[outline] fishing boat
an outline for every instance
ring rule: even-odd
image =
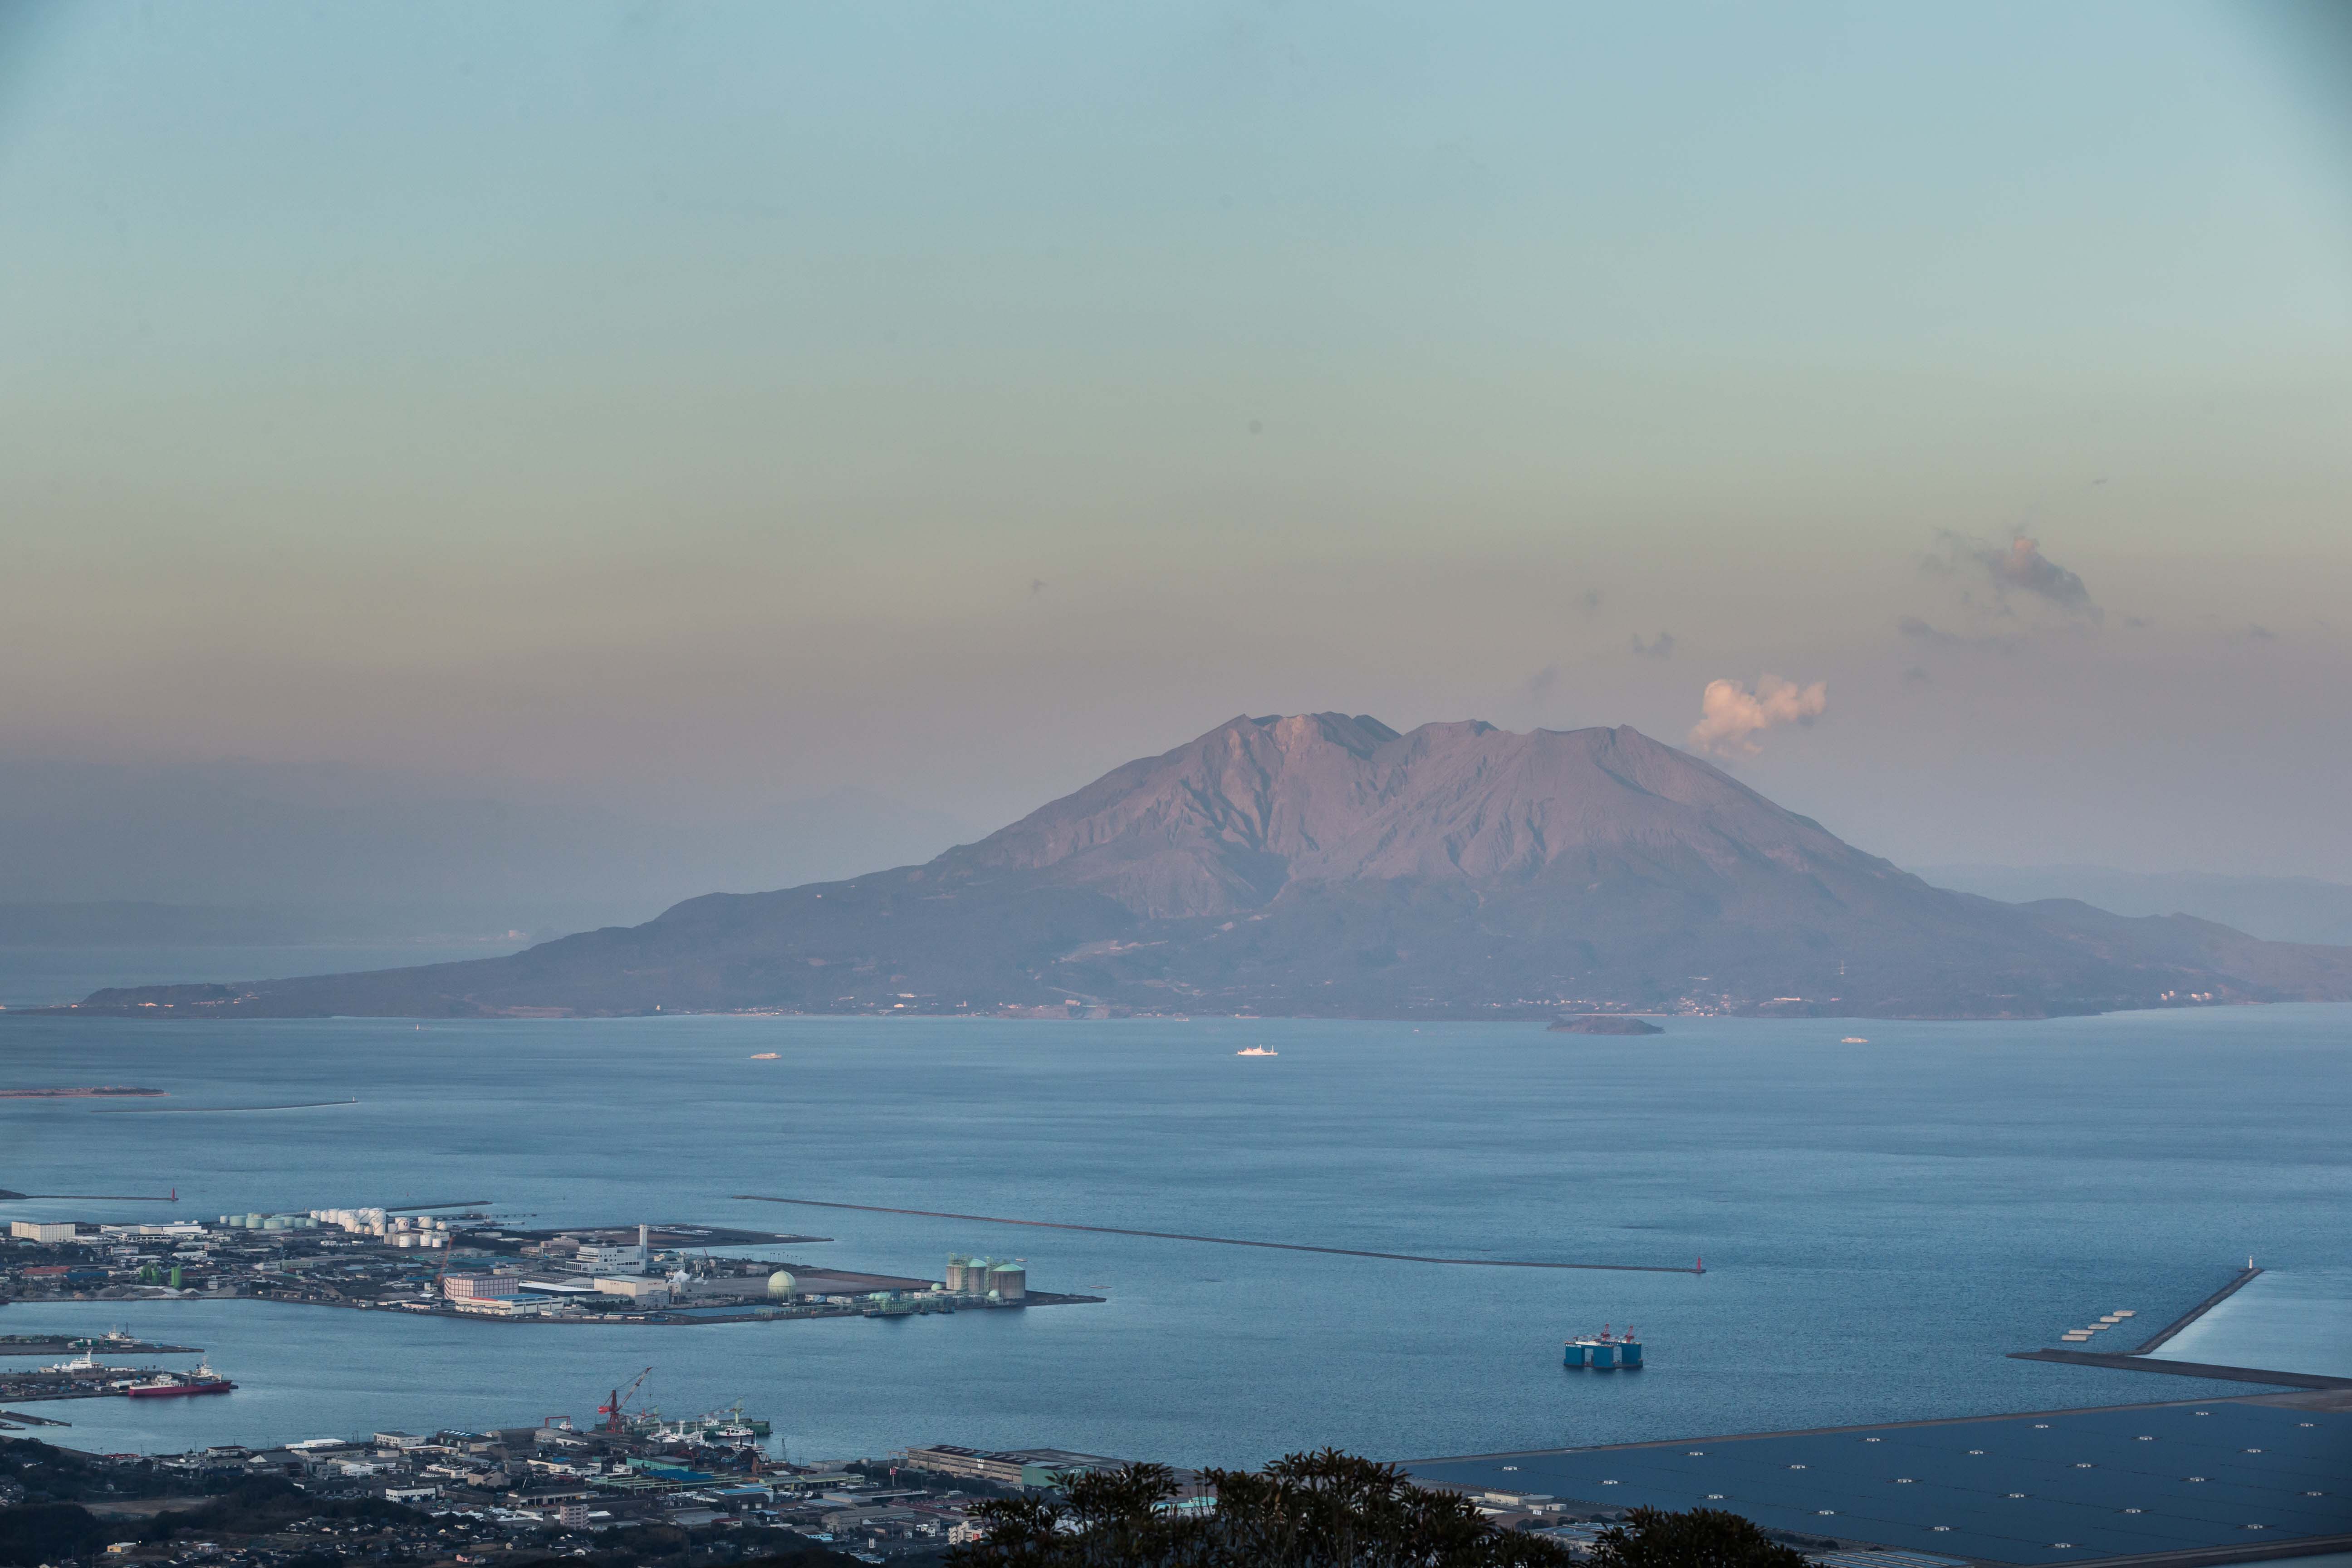
[[[1279,1052],[1261,1047],[1255,1046],[1235,1052],[1236,1057],[1269,1058],[1278,1056]]]
[[[123,1392],[130,1398],[166,1398],[231,1393],[236,1385],[214,1373],[207,1363],[200,1363],[194,1371],[186,1373],[164,1371],[147,1380],[128,1385]]]

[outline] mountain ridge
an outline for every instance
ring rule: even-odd
[[[1007,1009],[1541,1017],[1564,1009],[1940,1016],[2042,1016],[2145,1005],[2352,997],[2352,950],[2269,943],[2186,916],[2128,919],[2063,900],[2019,906],[1937,889],[1765,797],[1707,763],[1623,727],[1512,732],[1475,720],[1430,724],[1402,733],[1369,716],[1319,713],[1235,718],[1157,757],[1138,758],[984,837],[921,863],[831,883],[687,900],[641,926],[577,933],[507,957],[354,975],[96,993],[82,1007],[221,1016],[373,1013],[422,1016],[730,1010],[986,1013]]]

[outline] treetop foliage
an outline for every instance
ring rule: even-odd
[[[970,1510],[986,1534],[949,1554],[950,1568],[1529,1568],[1573,1562],[1569,1550],[1551,1540],[1500,1528],[1465,1496],[1418,1488],[1399,1468],[1329,1449],[1287,1456],[1257,1471],[1203,1470],[1202,1490],[1215,1495],[1213,1510],[1172,1509],[1180,1486],[1168,1467],[1147,1463],[1069,1477],[1058,1500],[1036,1497],[980,1502]],[[1643,1509],[1601,1535],[1591,1558],[1597,1568],[1802,1568],[1801,1555],[1769,1540],[1749,1520],[1717,1510],[1674,1513]]]

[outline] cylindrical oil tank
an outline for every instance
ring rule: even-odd
[[[1620,1343],[1620,1364],[1628,1369],[1639,1369],[1643,1364],[1643,1353],[1641,1342],[1627,1339]]]
[[[1597,1370],[1612,1370],[1618,1367],[1620,1346],[1613,1342],[1600,1342],[1591,1347],[1591,1365]]]
[[[257,1213],[249,1213],[244,1216],[244,1226],[250,1228],[262,1228],[265,1223],[266,1216]]]
[[[1565,1345],[1563,1364],[1568,1367],[1580,1369],[1590,1365],[1590,1346],[1571,1341]]]
[[[1012,1264],[1000,1264],[988,1270],[987,1282],[989,1289],[1002,1300],[1008,1301],[1020,1300],[1025,1298],[1025,1268]]]

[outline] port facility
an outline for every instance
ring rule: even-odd
[[[1596,1510],[1718,1508],[1741,1514],[1768,1529],[1980,1563],[2041,1566],[2162,1559],[2179,1567],[2352,1550],[2352,1414],[2342,1395],[2303,1394],[2148,1405],[1423,1460],[1404,1466],[1418,1482],[1474,1494],[1540,1495]]]

